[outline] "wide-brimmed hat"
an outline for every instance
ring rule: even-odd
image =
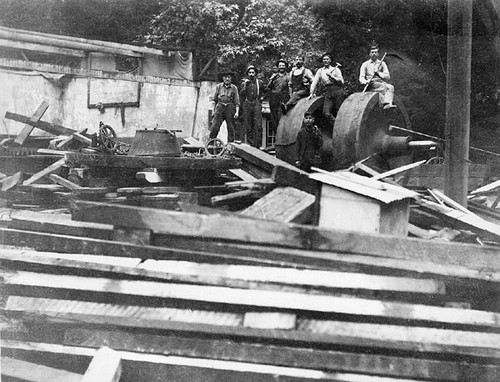
[[[228,75],[234,77],[235,73],[232,71],[228,69],[222,69],[224,70],[220,70],[218,74],[219,74],[219,77],[223,77]]]
[[[248,71],[252,69],[257,73],[258,72],[257,68],[253,65],[249,65],[246,70],[247,75],[248,73]]]
[[[289,66],[287,61],[285,59],[281,58],[282,59],[278,59],[275,63],[276,66],[279,66],[279,63],[282,62],[285,64],[286,68],[288,68],[288,66]]]

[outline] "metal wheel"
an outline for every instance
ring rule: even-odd
[[[101,123],[99,127],[99,139],[101,144],[107,151],[111,151],[111,152],[115,151],[117,147],[116,138],[116,134],[112,127]]]
[[[224,142],[220,139],[219,138],[215,138],[208,141],[205,146],[205,153],[209,156],[214,157],[218,157],[222,156],[225,150],[225,146]]]

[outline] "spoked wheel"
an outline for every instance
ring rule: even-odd
[[[205,146],[205,153],[209,156],[214,157],[218,157],[222,156],[225,150],[225,146],[224,142],[220,139],[219,138],[215,138],[210,140],[209,140]]]
[[[108,125],[102,124],[99,127],[99,139],[101,144],[104,148],[104,149],[108,151],[113,152],[115,151],[117,147],[116,138],[116,134],[112,127]]]

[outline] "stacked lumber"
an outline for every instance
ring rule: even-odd
[[[0,240],[5,247],[0,254],[3,295],[2,357],[83,375],[103,345],[113,349],[121,362],[121,381],[163,380],[166,374],[172,381],[241,380],[418,381],[497,381],[500,374],[500,263],[497,249],[492,247],[326,230],[277,220],[269,221],[227,212],[215,215],[85,201],[77,201],[71,214],[8,210],[2,212],[6,226],[0,228]]]

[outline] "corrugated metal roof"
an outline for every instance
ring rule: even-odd
[[[419,194],[405,188],[371,179],[360,175],[345,171],[338,171],[340,172],[322,173],[316,173],[310,174],[310,178],[332,186],[344,189],[382,202],[386,204],[396,201],[415,197]]]

